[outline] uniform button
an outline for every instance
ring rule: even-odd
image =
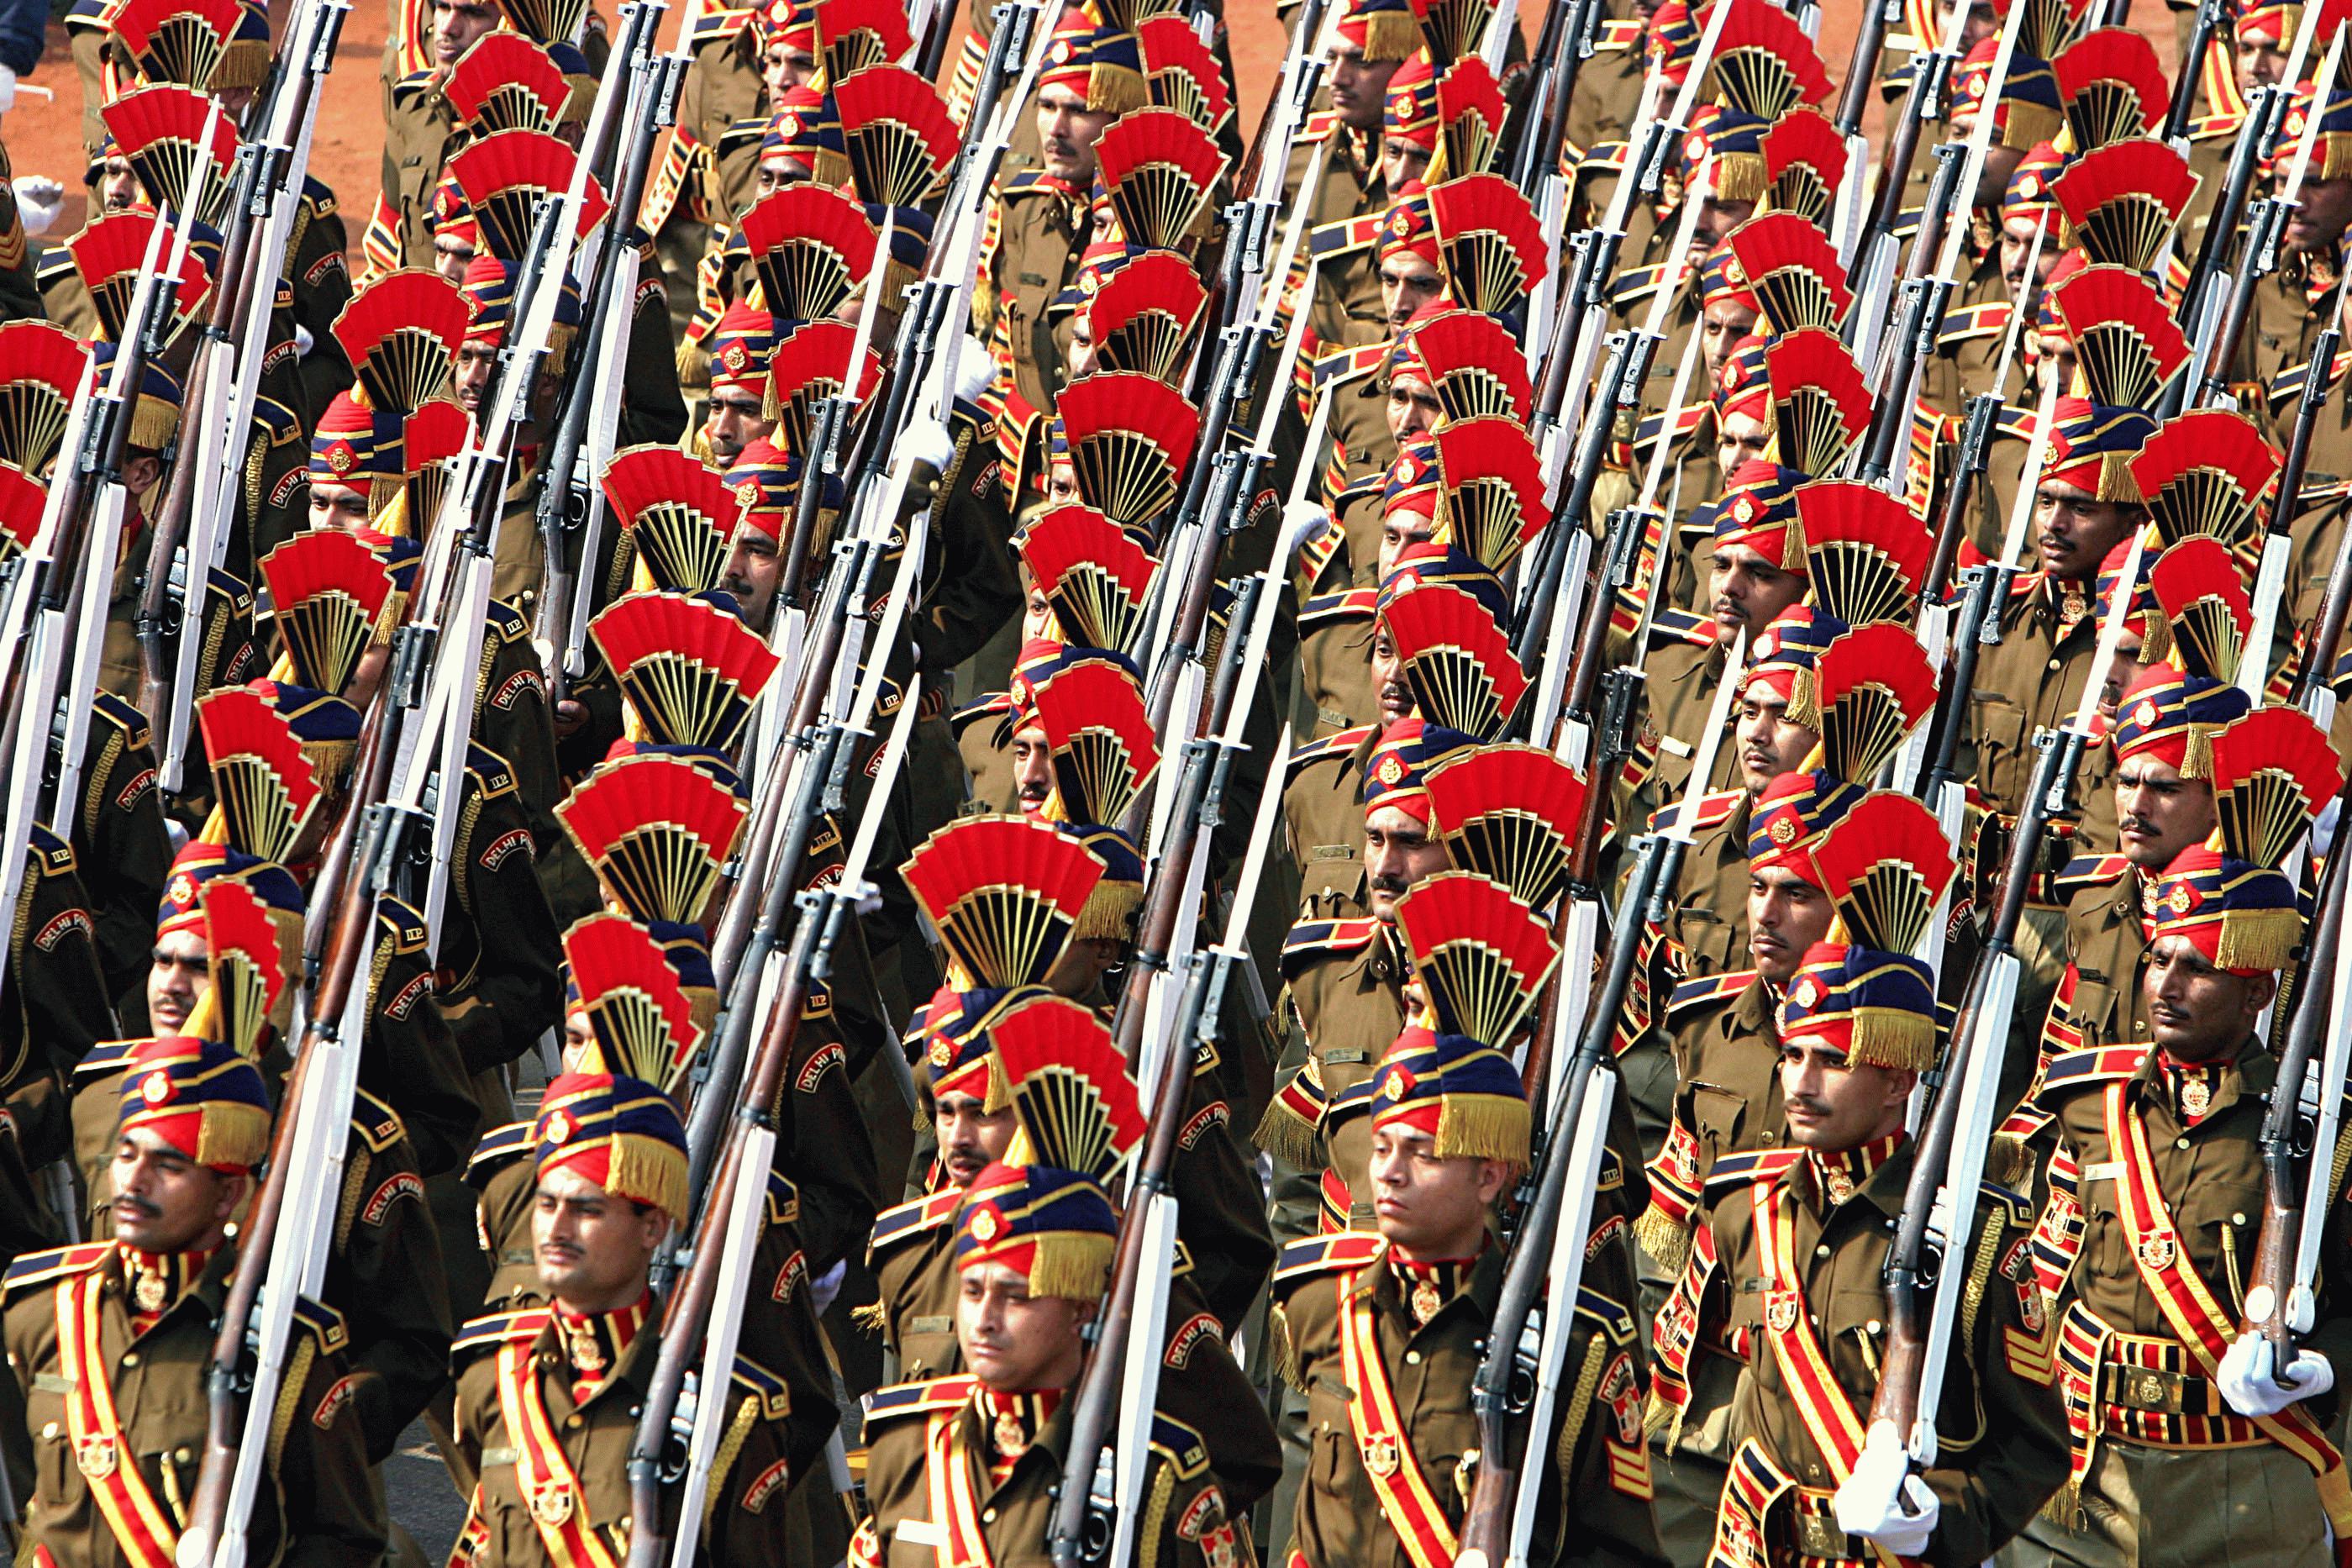
[[[193,1458],[193,1452],[190,1447],[184,1446],[174,1449],[173,1455],[173,1462],[184,1465],[189,1463]]]
[[[1423,1359],[1421,1352],[1417,1351],[1407,1351],[1404,1359],[1407,1363],[1416,1365],[1420,1364]]]
[[[58,1423],[50,1422],[44,1425],[40,1434],[43,1441],[53,1441],[57,1439],[59,1434],[59,1427]]]
[[[995,1521],[998,1516],[998,1510],[992,1507],[983,1510],[982,1519],[984,1523],[992,1523]]]
[[[134,1368],[141,1364],[142,1356],[135,1351],[125,1352],[121,1360],[121,1366],[125,1369]]]
[[[2047,668],[2053,671],[2060,668],[2062,661],[2055,658],[2048,660]]]
[[[1866,1321],[1864,1328],[1865,1332],[1872,1335],[1876,1335],[1882,1331],[1883,1326],[1879,1320],[1871,1320]]]
[[[557,1357],[552,1352],[541,1353],[540,1361],[541,1365],[551,1368],[557,1364]]]
[[[1769,1147],[1777,1141],[1777,1135],[1770,1131],[1766,1131],[1760,1135],[1759,1142],[1761,1146]]]
[[[566,1417],[565,1426],[568,1429],[577,1429],[583,1424],[583,1417],[576,1413]]]
[[[2176,1140],[2176,1149],[2186,1150],[2190,1147],[2190,1141],[2185,1135]]]
[[[2127,900],[2117,900],[2114,906],[2114,912],[2119,915],[2127,915],[2132,912],[2131,906]]]
[[[2232,1213],[2231,1220],[2232,1226],[2242,1226],[2247,1224],[2247,1216],[2243,1212]]]
[[[1831,1255],[1831,1248],[1824,1243],[1817,1247],[1815,1256],[1819,1258],[1825,1258]]]

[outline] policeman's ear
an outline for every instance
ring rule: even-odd
[[[2278,990],[2278,973],[2271,970],[2245,979],[2242,1025],[2247,1031],[2254,1028],[2262,1014],[2269,1007]]]
[[[1513,1167],[1509,1162],[1495,1159],[1482,1159],[1479,1163],[1477,1191],[1482,1205],[1492,1205],[1512,1178]]]
[[[215,1218],[225,1225],[243,1207],[252,1184],[249,1173],[243,1171],[217,1171]]]

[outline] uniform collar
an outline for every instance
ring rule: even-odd
[[[992,1466],[1014,1464],[1046,1436],[1066,1397],[1066,1390],[1057,1389],[1015,1392],[1002,1392],[976,1384],[971,1402],[979,1428],[981,1451]]]
[[[1816,1192],[1822,1197],[1826,1207],[1836,1208],[1871,1187],[1874,1180],[1905,1148],[1908,1135],[1899,1128],[1895,1132],[1854,1149],[1838,1152],[1808,1150],[1799,1167],[1807,1172]]]
[[[1385,1253],[1385,1261],[1401,1300],[1417,1326],[1426,1326],[1452,1301],[1467,1291],[1486,1249],[1483,1246],[1479,1253],[1467,1258],[1423,1261],[1405,1259],[1391,1247]]]
[[[139,1331],[143,1333],[185,1297],[199,1289],[221,1248],[154,1253],[117,1243],[116,1253],[129,1310]]]
[[[632,1305],[614,1311],[583,1314],[572,1312],[558,1305],[552,1308],[552,1326],[570,1371],[575,1402],[583,1404],[610,1381],[651,1315],[652,1299],[649,1291]]]
[[[2150,1045],[2133,1076],[2142,1104],[2159,1103],[2184,1129],[2215,1121],[2242,1097],[2265,1098],[2276,1080],[2276,1063],[2257,1037],[2251,1036],[2234,1057],[2218,1058],[2210,1075],[2166,1062],[2162,1050]],[[2183,1113],[2182,1090],[2184,1070],[2206,1083],[2207,1104],[2193,1121]]]

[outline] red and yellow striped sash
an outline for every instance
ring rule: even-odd
[[[945,1535],[939,1568],[993,1568],[982,1521],[971,1462],[961,1436],[966,1405],[931,1413],[927,1429],[928,1471],[931,1517]],[[1066,1484],[1085,1484],[1075,1478],[1066,1478]]]
[[[1362,1462],[1380,1506],[1416,1568],[1450,1568],[1458,1550],[1457,1539],[1439,1500],[1431,1491],[1399,1410],[1380,1349],[1372,1290],[1354,1290],[1361,1271],[1349,1271],[1339,1276],[1343,1374],[1356,1394],[1349,1406],[1350,1423]]]
[[[94,1269],[58,1284],[54,1296],[61,1376],[72,1386],[65,1397],[68,1430],[77,1464],[126,1558],[137,1568],[173,1568],[180,1528],[151,1490],[122,1431],[110,1386],[111,1373],[101,1349],[102,1272]]]
[[[2127,1079],[2109,1083],[2105,1095],[2105,1134],[2112,1152],[2123,1167],[2116,1182],[2118,1212],[2132,1247],[2135,1266],[2171,1329],[2208,1378],[2218,1376],[2219,1362],[2236,1334],[2236,1328],[2186,1254],[2158,1182],[2144,1121],[2126,1104]],[[2339,1540],[2352,1531],[2352,1488],[2344,1458],[2299,1404],[2254,1422],[2263,1434],[2312,1467],[2322,1500]]]
[[[550,1419],[540,1387],[532,1341],[509,1339],[500,1349],[498,1372],[502,1418],[514,1443],[516,1479],[520,1493],[555,1568],[619,1568],[619,1558],[586,1513],[583,1489]]]

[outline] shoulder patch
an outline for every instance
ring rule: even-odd
[[[2094,1085],[2132,1077],[2138,1069],[2149,1048],[2146,1042],[2067,1051],[2053,1058],[2043,1075],[2042,1086],[2034,1100],[2043,1109],[2053,1109],[2075,1094]]]
[[[453,1360],[458,1356],[478,1353],[509,1342],[528,1342],[537,1338],[551,1319],[551,1310],[545,1308],[534,1308],[509,1312],[489,1314],[471,1320],[461,1325],[452,1346]]]
[[[1318,956],[1359,952],[1372,941],[1379,922],[1370,917],[1336,921],[1299,922],[1286,938],[1281,957],[1281,970],[1288,978]]]
[[[2077,856],[2054,874],[2053,887],[2063,895],[2070,895],[2089,887],[2107,884],[2119,879],[2130,868],[2130,860],[2119,854]]]
[[[1320,739],[1307,742],[1294,747],[1285,764],[1285,781],[1286,785],[1307,764],[1320,760],[1348,754],[1376,732],[1375,726],[1364,725],[1343,730]]]
[[[90,1049],[73,1068],[73,1078],[85,1081],[99,1079],[122,1070],[131,1054],[147,1041],[144,1037],[100,1043]]]
[[[976,1378],[960,1375],[887,1386],[867,1396],[864,1405],[868,1424],[959,1405],[968,1401],[978,1385]]]
[[[1652,631],[1653,643],[1679,643],[1702,647],[1711,647],[1717,640],[1716,623],[1710,618],[1679,608],[1661,607],[1654,614]]]
[[[1804,1158],[1803,1149],[1751,1150],[1719,1156],[1708,1173],[1705,1184],[1709,1191],[1727,1186],[1748,1184],[1776,1177]]]
[[[789,1388],[782,1378],[748,1357],[739,1354],[735,1359],[731,1371],[731,1384],[758,1400],[762,1416],[772,1420],[782,1418],[790,1413],[792,1403]]]
[[[335,1309],[306,1297],[297,1298],[293,1313],[294,1322],[311,1335],[320,1349],[331,1352],[343,1350],[348,1345],[348,1331],[343,1314]]]
[[[84,1273],[102,1261],[111,1249],[111,1242],[94,1242],[69,1246],[25,1254],[10,1264],[0,1282],[0,1292],[9,1295],[47,1282]]]
[[[150,745],[152,738],[146,719],[136,707],[111,693],[101,690],[96,694],[91,709],[92,717],[123,732],[126,745],[135,748]]]
[[[1320,386],[1376,373],[1386,361],[1390,349],[1386,342],[1376,342],[1340,350],[1318,358],[1313,364],[1311,374],[1312,385]]]
[[[1695,830],[1711,829],[1721,826],[1736,815],[1746,795],[1742,790],[1726,790],[1706,794],[1698,800],[1693,826]],[[1671,814],[1679,808],[1679,803],[1671,803],[1652,813],[1647,824],[1653,831],[1659,829]]]
[[[1204,1439],[1197,1429],[1155,1409],[1150,1446],[1171,1465],[1178,1479],[1190,1479],[1204,1472],[1208,1467],[1208,1454]]]
[[[999,692],[986,694],[953,710],[950,717],[950,730],[960,738],[965,730],[982,720],[1003,717],[1013,711],[1013,702],[1009,693]]]
[[[772,1167],[770,1172],[766,1197],[767,1223],[771,1225],[796,1224],[799,1215],[797,1185]]]
[[[424,951],[428,936],[428,928],[421,912],[406,903],[387,895],[379,897],[376,908],[378,940],[393,942],[395,955]]]
[[[1370,588],[1350,588],[1310,598],[1298,611],[1297,625],[1302,636],[1311,630],[1319,630],[1345,623],[1369,620],[1376,612],[1379,590]]]
[[[1361,1268],[1378,1258],[1387,1247],[1384,1237],[1368,1232],[1343,1232],[1329,1236],[1307,1237],[1286,1245],[1278,1256],[1272,1279],[1277,1283],[1344,1268]]]
[[[404,1124],[397,1113],[386,1101],[364,1089],[355,1091],[351,1121],[353,1130],[361,1135],[372,1152],[380,1152],[405,1138]]]

